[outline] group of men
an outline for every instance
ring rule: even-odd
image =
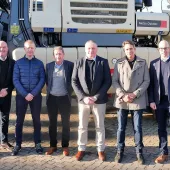
[[[11,94],[14,86],[16,90],[16,127],[15,132],[16,144],[12,151],[12,155],[17,155],[21,149],[22,139],[22,132],[25,115],[28,105],[30,106],[33,121],[34,131],[34,136],[35,148],[37,153],[42,153],[43,149],[41,145],[41,122],[40,117],[42,97],[41,92],[45,82],[47,91],[47,107],[49,119],[49,127],[50,147],[44,154],[50,155],[57,150],[57,121],[58,113],[61,113],[62,129],[62,138],[61,143],[64,156],[69,156],[70,126],[71,96],[73,89],[78,99],[79,116],[78,137],[78,151],[75,158],[79,161],[84,158],[88,137],[88,122],[91,111],[94,117],[96,133],[96,143],[99,160],[105,161],[106,157],[105,150],[105,127],[104,122],[106,109],[107,95],[108,90],[112,84],[116,91],[114,105],[118,110],[117,115],[118,120],[117,139],[117,153],[114,161],[119,163],[122,161],[125,144],[125,133],[128,114],[131,113],[134,132],[134,138],[138,164],[144,164],[143,150],[142,121],[142,115],[144,110],[148,104],[155,111],[158,124],[158,128],[160,155],[155,160],[156,163],[163,163],[168,159],[167,134],[166,124],[167,116],[170,112],[169,105],[170,87],[169,83],[170,69],[170,56],[169,58],[170,48],[168,42],[163,39],[159,44],[158,49],[161,57],[151,61],[149,70],[145,60],[135,55],[135,44],[131,41],[124,41],[122,46],[125,53],[125,57],[117,60],[112,79],[111,78],[110,69],[107,60],[97,55],[98,48],[96,43],[91,40],[87,41],[85,45],[85,56],[76,60],[75,64],[64,59],[64,49],[60,46],[54,48],[53,53],[54,61],[46,65],[46,72],[42,62],[35,57],[35,45],[33,41],[27,40],[24,44],[25,56],[15,62],[8,55],[8,46],[4,41],[0,41],[0,109],[2,120],[2,124],[1,147],[8,149],[13,147],[8,141],[8,133],[9,115],[11,103]]]

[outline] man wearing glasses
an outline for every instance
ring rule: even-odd
[[[155,111],[158,124],[158,131],[159,141],[160,155],[155,159],[155,163],[164,163],[168,158],[168,151],[167,142],[168,144],[167,135],[167,126],[166,122],[167,120],[167,116],[170,112],[169,102],[170,90],[169,80],[170,70],[170,59],[169,54],[170,50],[168,42],[164,40],[163,40],[159,43],[159,47],[158,49],[161,57],[154,60],[150,63],[150,78],[149,95],[149,99],[150,107]]]

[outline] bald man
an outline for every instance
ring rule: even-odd
[[[2,131],[0,135],[1,139],[1,148],[8,149],[6,150],[11,150],[12,146],[8,141],[8,130],[9,120],[9,116],[11,105],[11,96],[13,88],[12,76],[13,74],[13,69],[15,61],[8,57],[8,47],[5,41],[0,41],[0,103],[1,121],[1,127]]]
[[[150,82],[149,91],[148,89],[150,107],[155,111],[158,124],[158,131],[159,141],[160,155],[155,159],[155,163],[164,163],[168,158],[168,149],[167,144],[168,146],[167,133],[167,122],[166,124],[167,119],[167,115],[170,114],[170,86],[170,59],[169,52],[170,54],[170,49],[169,44],[167,41],[163,40],[159,43],[158,49],[161,57],[154,60],[150,63]]]
[[[22,139],[22,132],[24,120],[26,112],[28,105],[30,106],[33,122],[34,130],[34,136],[35,148],[37,153],[40,154],[43,152],[43,148],[41,146],[41,123],[40,118],[41,106],[42,100],[41,91],[45,83],[45,72],[43,62],[38,59],[35,56],[35,50],[36,48],[34,42],[31,40],[27,40],[24,44],[25,56],[18,60],[16,62],[14,66],[13,81],[17,93],[16,98],[16,116],[17,114],[16,123],[16,128],[15,132],[16,140],[16,146],[15,146],[11,155],[13,156],[18,154],[21,149]]]

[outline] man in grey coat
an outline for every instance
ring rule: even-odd
[[[134,43],[131,41],[124,41],[122,45],[126,56],[118,60],[115,66],[112,82],[113,86],[116,90],[114,105],[118,110],[117,115],[118,119],[117,142],[117,153],[115,158],[115,162],[120,162],[122,161],[125,144],[125,133],[127,122],[127,117],[130,112],[132,116],[132,120],[134,131],[135,145],[138,163],[140,164],[144,164],[144,158],[142,154],[143,145],[142,128],[142,119],[143,109],[145,109],[148,103],[147,100],[147,89],[149,85],[150,81],[148,68],[147,64],[145,60],[135,55],[135,51],[136,51]]]

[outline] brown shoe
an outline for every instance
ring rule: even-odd
[[[49,155],[53,154],[53,152],[57,151],[57,147],[50,147],[45,153],[45,155]]]
[[[76,157],[77,161],[83,160],[81,159],[84,157],[85,153],[85,151],[78,151],[75,157]]]
[[[155,163],[160,163],[160,164],[165,162],[166,160],[167,162],[168,156],[169,155],[161,155],[155,159]]]
[[[63,155],[65,156],[69,156],[69,151],[68,147],[63,147]]]
[[[102,152],[98,152],[98,156],[99,160],[104,161],[106,160],[106,156],[103,150]]]

